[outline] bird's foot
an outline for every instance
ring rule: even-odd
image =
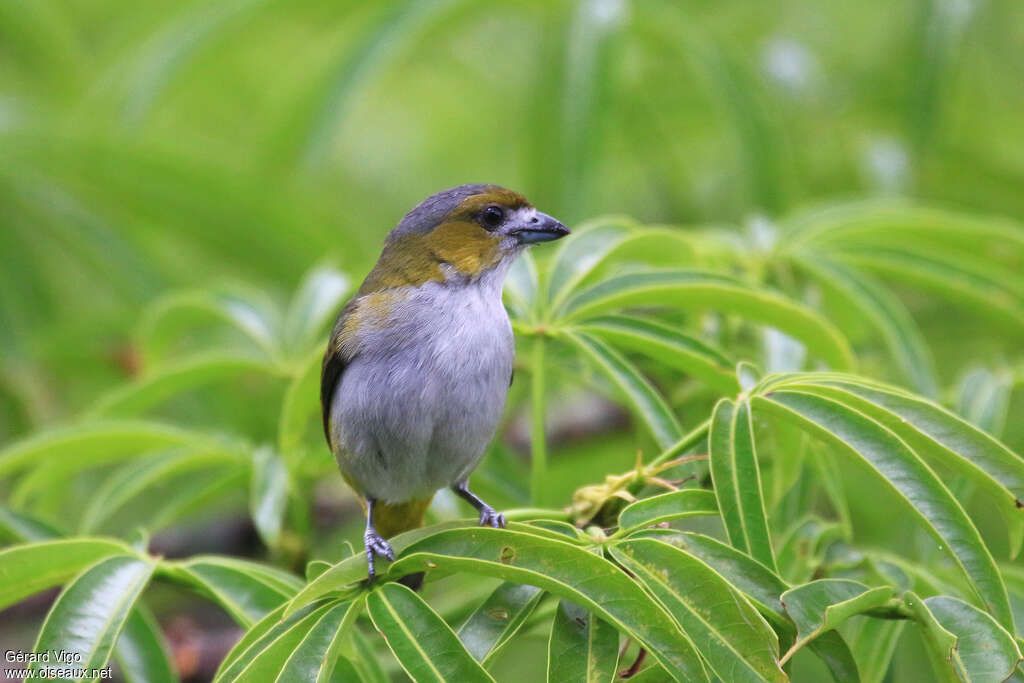
[[[506,521],[503,514],[497,513],[493,508],[485,504],[480,509],[479,522],[480,526],[489,526],[495,528],[506,528]]]
[[[466,482],[464,481],[452,486],[454,493],[468,502],[479,511],[479,522],[480,526],[489,526],[495,528],[505,528],[506,522],[504,515],[498,513],[490,506],[470,491]]]
[[[367,559],[368,569],[368,578],[372,581],[375,576],[375,556],[385,557],[390,561],[394,562],[394,552],[389,543],[375,531],[369,530],[364,534],[364,542]]]

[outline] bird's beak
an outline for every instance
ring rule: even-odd
[[[557,240],[571,233],[559,220],[537,211],[529,222],[511,232],[520,244],[530,244]]]

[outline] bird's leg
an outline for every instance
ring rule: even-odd
[[[503,528],[507,525],[504,516],[498,513],[490,506],[470,491],[468,487],[468,481],[464,481],[452,486],[452,491],[465,500],[473,506],[479,513],[479,522],[481,526],[490,526],[496,528]]]
[[[375,575],[375,555],[386,557],[390,561],[394,561],[394,554],[393,550],[387,541],[376,532],[373,522],[373,507],[376,501],[367,495],[366,500],[366,530],[364,536],[364,543],[368,566],[368,578],[372,581]]]

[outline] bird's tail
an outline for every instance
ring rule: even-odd
[[[376,531],[385,539],[390,538],[400,533],[422,526],[426,510],[432,501],[432,497],[424,499],[416,499],[399,503],[388,503],[381,501],[375,502],[373,509],[373,521]]]

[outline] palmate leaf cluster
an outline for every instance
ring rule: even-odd
[[[542,260],[524,257],[509,277],[505,293],[520,347],[510,410],[527,412],[531,443],[530,491],[512,495],[508,529],[479,528],[470,520],[445,520],[392,539],[397,558],[368,586],[362,553],[310,561],[302,578],[287,570],[308,559],[314,539],[310,513],[316,483],[336,475],[318,430],[317,380],[326,326],[350,289],[350,278],[329,267],[313,269],[287,301],[242,288],[174,293],[151,305],[135,336],[146,371],[98,400],[76,422],[14,442],[0,451],[0,474],[11,484],[0,525],[10,544],[0,552],[0,608],[54,586],[64,586],[39,631],[37,647],[81,653],[85,666],[103,666],[113,657],[131,680],[175,680],[163,638],[144,596],[154,581],[202,596],[223,608],[246,632],[220,665],[216,680],[388,680],[402,669],[416,680],[499,680],[516,669],[508,659],[539,636],[546,641],[549,680],[611,681],[629,668],[637,681],[782,681],[811,670],[839,681],[882,681],[898,646],[913,634],[928,656],[920,680],[1002,681],[1019,663],[1024,573],[1012,564],[1024,540],[1024,458],[943,403],[998,431],[1006,393],[979,390],[996,375],[974,368],[952,394],[900,292],[937,300],[951,311],[969,308],[992,339],[1019,340],[1024,329],[1024,289],[1016,269],[1024,256],[1024,234],[1018,226],[901,204],[860,204],[826,209],[761,227],[759,240],[739,240],[732,231],[671,229],[606,217],[582,226]],[[548,453],[547,419],[565,385],[604,393],[629,409],[649,456],[621,475],[591,469],[572,500],[551,500],[545,487],[560,452]],[[278,566],[215,555],[170,560],[149,554],[144,533],[244,505]],[[253,380],[277,385],[274,430],[236,425],[230,431],[166,408],[204,388],[233,387],[244,396]],[[853,496],[867,496],[899,530],[897,548],[862,536]],[[395,580],[427,571],[426,590],[415,593]],[[502,465],[496,452],[481,469],[485,479]],[[82,481],[94,488],[79,501],[73,491]]]
[[[1022,214],[1018,2],[740,3],[443,0],[346,3],[243,1],[129,3],[33,1],[0,5],[0,435],[19,437],[0,445],[0,608],[61,586],[35,647],[79,653],[85,667],[115,661],[130,681],[175,681],[159,595],[210,601],[246,631],[219,668],[219,680],[393,680],[408,672],[418,680],[609,680],[632,668],[635,680],[1003,680],[1016,665],[1024,614],[1021,489],[1024,230],[985,213]],[[513,419],[474,477],[474,486],[513,520],[507,530],[478,529],[442,497],[425,528],[393,540],[399,557],[376,586],[363,586],[364,558],[344,551],[360,526],[318,430],[317,381],[326,325],[377,252],[398,211],[446,184],[480,180],[513,186],[574,228],[574,237],[519,264],[505,288],[520,347],[508,411],[529,426],[529,460],[505,444],[525,441]],[[268,551],[265,563],[218,555],[159,558],[160,534],[247,514]],[[560,437],[560,418],[597,393],[627,409],[633,421],[576,442]],[[908,194],[929,204],[859,203],[791,213],[824,197]],[[326,489],[352,509],[328,540],[316,512]],[[687,228],[641,225],[628,218],[581,219],[611,210],[683,221]],[[412,594],[393,579],[426,569],[425,590]],[[716,230],[692,225],[706,220],[741,222]],[[224,276],[252,284],[208,287]]]

